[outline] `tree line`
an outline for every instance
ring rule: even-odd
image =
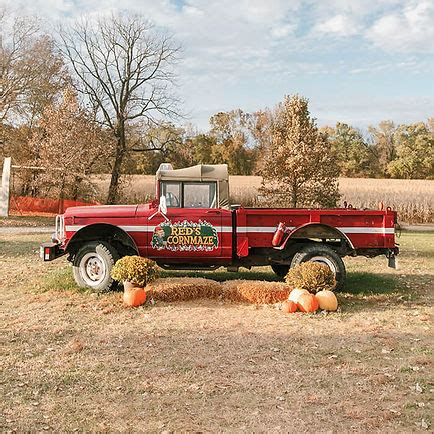
[[[263,158],[271,140],[274,109],[248,113],[239,109],[226,112],[221,112],[212,116],[209,121],[211,127],[208,132],[199,132],[191,125],[181,127],[168,123],[151,129],[147,139],[151,149],[157,151],[150,154],[134,155],[127,159],[125,168],[128,173],[140,173],[153,174],[161,162],[172,161],[179,167],[196,164],[211,164],[224,163],[228,164],[230,173],[234,175],[259,175],[263,164]],[[343,122],[337,122],[335,126],[324,126],[319,129],[331,146],[330,151],[338,165],[340,176],[347,177],[397,178],[412,179],[434,179],[434,118],[430,118],[425,122],[419,122],[411,124],[396,124],[388,119],[375,126],[370,126],[366,132]]]
[[[82,19],[68,26],[60,27],[51,35],[43,31],[36,20],[15,15],[5,9],[0,12],[1,35],[0,60],[1,77],[0,96],[0,151],[3,156],[13,156],[14,164],[41,168],[20,171],[20,192],[29,196],[59,194],[74,198],[92,197],[93,187],[90,176],[96,173],[111,173],[107,203],[115,203],[119,196],[119,181],[122,174],[154,174],[161,162],[171,162],[177,168],[198,164],[228,163],[231,175],[260,175],[268,180],[268,187],[264,184],[263,195],[271,194],[273,183],[279,183],[274,189],[274,197],[282,196],[293,206],[309,204],[332,205],[337,199],[336,177],[357,177],[434,178],[434,118],[411,124],[395,124],[391,121],[383,121],[364,132],[345,123],[319,128],[309,112],[307,99],[299,96],[287,97],[273,108],[248,113],[240,109],[217,113],[210,117],[210,129],[204,133],[185,121],[175,90],[176,81],[175,66],[179,59],[180,50],[173,37],[156,29],[139,15],[114,15],[93,20]]]

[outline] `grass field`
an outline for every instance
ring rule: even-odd
[[[43,431],[214,431],[251,431],[334,432],[361,431],[414,432],[432,429],[433,396],[432,367],[433,345],[431,325],[434,266],[434,232],[403,233],[400,241],[402,252],[397,271],[386,268],[386,258],[350,258],[346,261],[349,272],[347,291],[339,295],[341,311],[331,314],[284,314],[274,308],[205,300],[170,304],[161,303],[132,310],[121,307],[119,292],[97,295],[78,291],[70,277],[68,265],[63,259],[45,265],[37,259],[37,244],[46,239],[47,235],[0,235],[0,266],[2,365],[0,429],[4,432]],[[240,277],[269,280],[276,278],[266,267],[252,272],[246,272]],[[222,280],[241,276],[218,271],[195,274]]]
[[[342,205],[344,200],[358,208],[370,208],[377,209],[379,202],[383,202],[385,207],[390,206],[398,212],[400,221],[408,223],[432,223],[434,219],[433,215],[434,201],[434,180],[412,180],[390,179],[356,178],[340,178],[339,181]],[[229,185],[232,203],[240,203],[246,206],[258,205],[258,189],[261,185],[261,176],[231,176]],[[154,176],[142,175],[132,175],[123,178],[122,185],[123,201],[131,203],[140,202],[154,196],[155,186]],[[108,186],[108,175],[94,177],[101,200],[106,197]]]

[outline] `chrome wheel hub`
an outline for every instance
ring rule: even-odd
[[[90,286],[95,286],[99,284],[104,278],[106,274],[106,269],[105,264],[101,256],[96,253],[88,253],[83,257],[80,265],[80,269],[82,276],[83,280]]]

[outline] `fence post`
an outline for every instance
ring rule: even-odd
[[[9,213],[9,201],[10,185],[11,163],[11,157],[6,157],[3,164],[2,179],[0,195],[0,217],[8,217]]]

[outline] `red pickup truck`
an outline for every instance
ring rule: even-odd
[[[170,164],[162,164],[156,175],[156,200],[149,204],[75,207],[68,208],[64,214],[56,217],[56,227],[52,242],[41,245],[41,258],[47,262],[66,254],[73,265],[73,274],[78,285],[92,288],[99,291],[110,289],[114,284],[109,272],[116,260],[125,255],[139,255],[153,259],[164,269],[192,269],[211,270],[226,266],[229,271],[238,271],[239,267],[270,266],[277,275],[284,276],[291,267],[308,260],[326,264],[336,275],[337,289],[343,289],[346,273],[342,257],[362,255],[369,257],[384,255],[389,259],[389,266],[394,266],[398,248],[395,242],[395,225],[397,221],[397,213],[389,208],[385,210],[358,210],[350,207],[327,209],[246,208],[239,205],[230,206],[227,165],[199,165],[183,169],[173,170]]]

